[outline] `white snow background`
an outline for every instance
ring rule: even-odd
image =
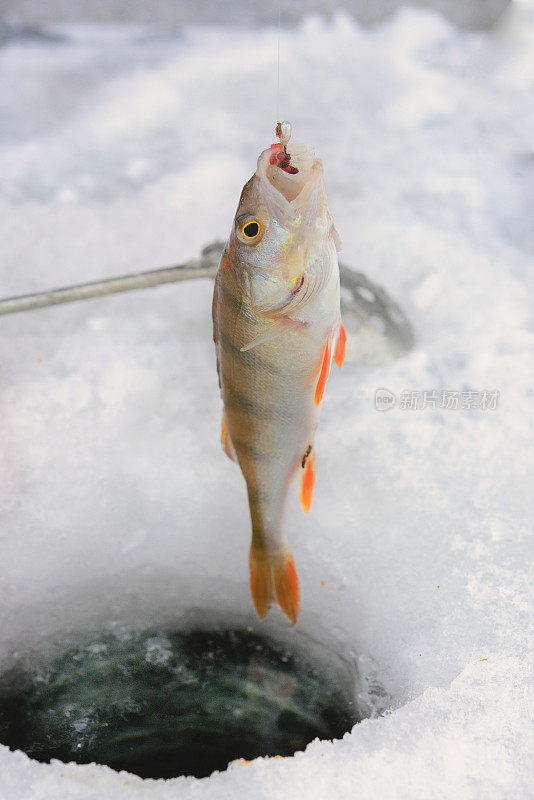
[[[0,800],[166,798],[519,798],[534,797],[531,677],[532,649],[529,571],[532,554],[532,274],[534,243],[534,6],[517,2],[490,33],[463,33],[430,11],[406,8],[377,28],[363,29],[341,12],[330,22],[313,16],[281,35],[281,116],[292,120],[295,141],[312,141],[324,162],[330,204],[344,245],[342,259],[384,286],[415,324],[417,347],[399,362],[374,368],[348,365],[330,377],[316,443],[318,475],[312,512],[304,518],[293,491],[287,521],[300,579],[302,631],[319,625],[358,662],[364,679],[384,686],[390,707],[385,715],[359,723],[341,742],[314,742],[293,758],[238,763],[208,779],[181,778],[154,782],[95,766],[43,765],[0,746]],[[242,476],[219,449],[220,405],[211,332],[211,282],[198,281],[0,318],[0,447],[1,503],[0,660],[6,660],[13,647],[70,619],[119,613],[127,606],[161,622],[197,605],[238,609],[246,623],[256,625],[248,590],[249,519]],[[0,48],[0,295],[12,295],[181,262],[215,238],[227,237],[242,185],[254,170],[257,156],[272,140],[276,109],[276,29],[188,28],[176,37],[151,37],[143,29],[81,25],[55,30],[60,40],[16,39]],[[401,390],[499,390],[499,406],[494,410],[374,410],[377,387]],[[276,608],[266,624],[287,629]]]

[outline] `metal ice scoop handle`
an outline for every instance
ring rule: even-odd
[[[372,282],[364,275],[340,263],[341,285],[343,289],[341,304],[348,335],[347,346],[347,361],[351,363],[371,365],[390,362],[411,349],[414,343],[414,336],[412,326],[400,308],[383,289]],[[214,278],[225,244],[220,241],[214,241],[203,249],[199,258],[189,260],[183,264],[126,275],[52,290],[8,298],[0,299],[0,315],[43,308],[50,306],[135,290],[202,277]]]

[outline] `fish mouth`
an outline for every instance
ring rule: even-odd
[[[289,203],[296,200],[310,181],[316,165],[320,165],[320,161],[316,159],[313,146],[305,144],[297,144],[291,145],[287,158],[281,145],[275,144],[261,154],[258,165],[259,171],[263,173],[269,184],[274,189]]]

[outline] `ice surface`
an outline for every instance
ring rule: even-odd
[[[331,207],[344,243],[343,259],[388,289],[414,323],[418,344],[406,358],[382,367],[346,368],[331,377],[316,443],[318,476],[313,511],[303,519],[294,494],[287,519],[302,586],[302,631],[318,626],[359,661],[360,671],[386,689],[391,713],[361,723],[340,743],[316,742],[294,758],[256,760],[201,781],[148,782],[104,768],[40,764],[0,746],[1,800],[49,800],[53,798],[296,798],[399,797],[531,797],[532,749],[529,696],[531,598],[527,572],[532,553],[532,323],[529,299],[532,286],[534,171],[534,8],[518,2],[491,34],[463,34],[429,12],[408,8],[378,28],[363,30],[341,13],[330,23],[313,16],[282,36],[281,116],[292,121],[295,140],[313,141],[324,162]],[[2,501],[0,659],[7,660],[11,648],[62,623],[135,610],[161,621],[212,607],[255,626],[247,587],[248,514],[242,477],[219,449],[220,409],[210,325],[211,284],[199,281],[0,319]],[[0,51],[0,169],[1,295],[16,294],[180,262],[216,237],[226,238],[242,185],[252,172],[259,150],[271,141],[276,104],[276,30],[189,29],[176,39],[147,38],[138,28],[63,28],[64,41],[13,41]],[[375,389],[402,390],[499,390],[499,407],[495,410],[374,410]],[[266,626],[285,627],[273,611]]]

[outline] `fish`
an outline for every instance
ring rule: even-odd
[[[290,485],[300,475],[300,501],[304,513],[311,507],[315,478],[315,455],[314,440],[332,360],[340,367],[344,359],[346,336],[340,313],[340,281],[337,254],[341,244],[326,198],[322,161],[315,157],[313,146],[294,144],[289,154],[286,141],[273,144],[258,155],[256,171],[243,187],[228,242],[223,252],[215,280],[212,313],[218,375],[223,405],[220,443],[227,456],[238,463],[246,483],[252,530],[249,558],[250,589],[257,616],[264,619],[275,597],[281,610],[293,625],[297,622],[299,611],[299,586],[295,563],[284,525],[284,511]]]

